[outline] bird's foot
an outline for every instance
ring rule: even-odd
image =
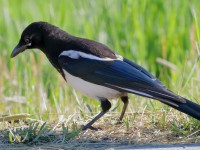
[[[122,120],[118,120],[115,124],[115,125],[119,125],[123,123],[123,121]]]
[[[96,131],[101,130],[103,129],[100,128],[98,128],[91,126],[84,125],[86,126],[82,125],[81,128],[83,131],[88,129]]]

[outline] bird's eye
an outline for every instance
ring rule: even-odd
[[[26,45],[27,44],[31,42],[30,41],[27,37],[25,40]]]

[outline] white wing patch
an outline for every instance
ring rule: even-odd
[[[90,54],[85,53],[80,51],[72,50],[67,50],[69,51],[64,51],[58,56],[65,56],[69,57],[73,59],[79,59],[80,57],[94,60],[106,61],[121,60],[122,62],[123,58],[123,57],[119,55],[115,55],[117,56],[117,59],[113,59],[105,57],[106,58],[101,58],[97,56]]]

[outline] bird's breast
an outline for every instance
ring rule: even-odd
[[[84,95],[88,97],[97,99],[101,98],[105,98],[110,99],[118,97],[122,95],[122,93],[113,89],[109,88],[99,85],[91,83],[75,76],[74,76],[67,72],[68,71],[63,70],[66,79],[68,83],[69,84],[76,90],[83,94]]]

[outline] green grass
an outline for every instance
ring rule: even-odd
[[[83,120],[89,116],[95,115],[101,109],[98,101],[84,97],[77,93],[77,99],[71,88],[66,84],[62,78],[50,64],[44,55],[39,50],[28,50],[14,59],[10,59],[10,55],[12,50],[17,43],[24,28],[32,22],[37,21],[46,21],[51,23],[74,35],[91,39],[104,43],[121,55],[134,61],[141,65],[158,77],[163,83],[173,91],[200,104],[200,67],[199,63],[200,53],[199,47],[200,39],[200,18],[200,1],[196,0],[169,0],[165,1],[159,0],[122,0],[101,0],[97,1],[85,0],[62,0],[58,1],[54,0],[0,0],[0,81],[0,115],[6,115],[24,113],[31,114],[33,118],[51,122],[64,116],[73,118],[73,115],[78,114]],[[159,102],[132,95],[127,113],[142,112],[144,109],[155,113],[159,113],[163,111],[170,111],[172,110]],[[112,109],[117,108],[114,112],[120,112],[123,104],[119,101],[111,101],[113,105]],[[197,127],[194,120],[189,118],[181,121],[187,124],[190,120],[192,125]],[[166,126],[165,115],[160,121],[162,126]],[[172,131],[179,125],[173,123]],[[125,120],[126,127],[129,128],[128,120]],[[175,114],[180,114],[176,111]]]

